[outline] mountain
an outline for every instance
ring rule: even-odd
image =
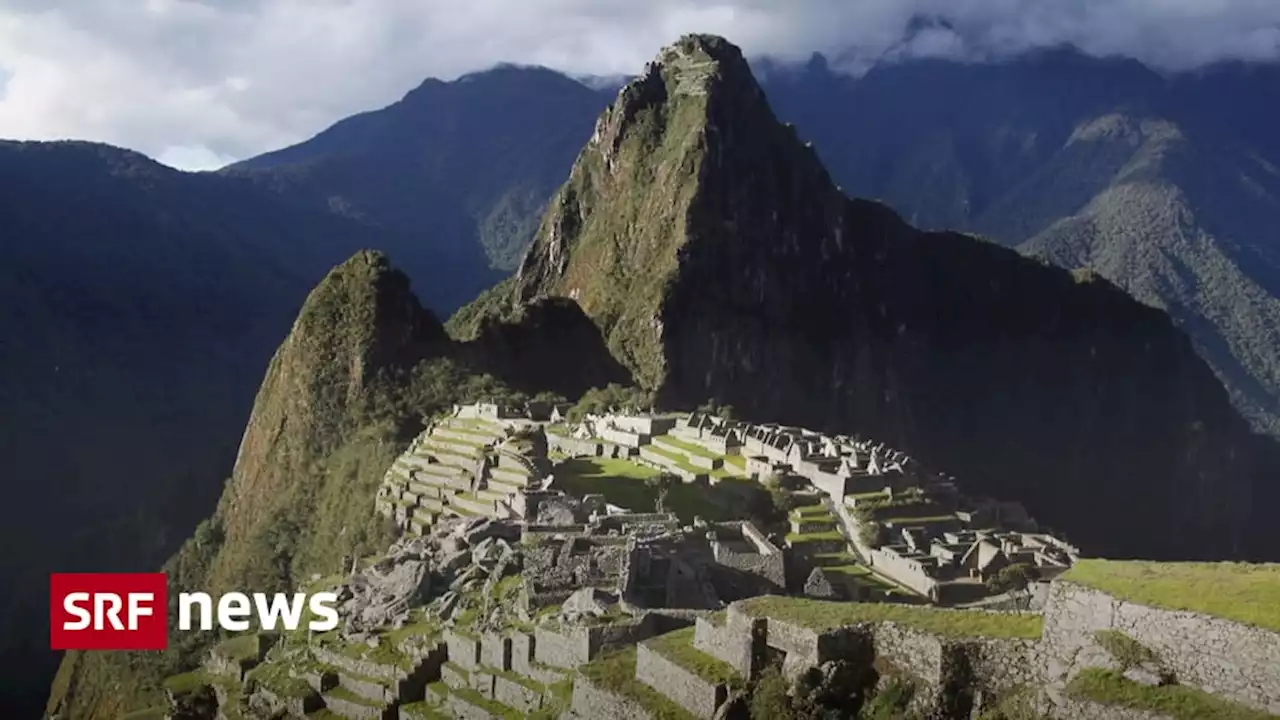
[[[491,266],[503,271],[513,270],[533,233],[546,198],[554,191],[590,130],[591,120],[605,106],[609,95],[556,72],[538,67],[501,66],[448,83],[431,78],[390,107],[345,119],[306,142],[233,165],[223,172],[251,179],[306,207],[327,208],[416,236],[421,246],[454,252],[467,248],[482,248]],[[483,266],[459,265],[454,270],[465,276],[484,279]],[[414,250],[396,253],[410,259]]]
[[[1146,303],[1168,311],[1229,388],[1234,402],[1259,429],[1280,433],[1280,246],[1270,230],[1280,218],[1280,150],[1271,127],[1280,119],[1280,66],[1229,64],[1165,77],[1133,60],[1093,58],[1061,48],[990,65],[921,60],[877,66],[860,79],[839,74],[819,55],[803,68],[768,67],[770,100],[813,142],[838,183],[851,195],[881,198],[918,226],[973,231],[1065,266],[1091,268]]]
[[[965,63],[939,59],[886,60],[857,78],[837,70],[820,54],[800,66],[759,59],[752,62],[777,113],[814,146],[836,182],[850,195],[882,199],[917,226],[971,231],[1066,266],[1091,268],[1144,302],[1168,311],[1225,383],[1235,403],[1258,429],[1280,435],[1280,252],[1270,228],[1280,221],[1277,187],[1280,145],[1270,128],[1280,121],[1280,65],[1221,64],[1194,72],[1163,75],[1134,60],[1090,57],[1066,47],[990,63]],[[251,176],[299,202],[349,213],[447,245],[480,244],[495,269],[512,270],[537,225],[543,207],[591,132],[591,120],[615,94],[616,80],[571,80],[546,69],[505,66],[447,83],[429,80],[398,104],[343,121],[306,143],[247,161],[227,171]]]
[[[549,391],[570,397],[610,382],[639,381],[668,405],[731,404],[744,416],[866,433],[956,474],[969,492],[1023,500],[1032,512],[1092,551],[1157,557],[1252,557],[1269,549],[1260,516],[1275,499],[1261,482],[1269,447],[1251,436],[1216,379],[1165,315],[1086,272],[1071,273],[967,235],[916,231],[885,205],[845,197],[794,129],[779,124],[739,51],[721,38],[689,36],[670,48],[602,114],[552,200],[518,272],[457,313],[448,332],[409,290],[409,278],[378,253],[361,252],[334,270],[311,292],[260,386],[230,479],[214,511],[165,566],[174,587],[216,591],[235,586],[296,587],[342,566],[347,556],[384,541],[386,531],[366,521],[380,474],[428,416],[462,400]],[[159,677],[188,666],[211,639],[195,635],[165,654],[69,653],[56,678],[48,707],[78,718],[106,717],[156,701]],[[388,245],[412,249],[411,237],[362,210],[332,213],[355,203],[311,204],[282,178],[325,162],[273,168],[246,167],[194,178],[277,210],[351,226]],[[442,290],[414,277],[427,295]]]
[[[520,323],[488,322],[473,344],[450,340],[436,316],[418,302],[407,278],[380,253],[363,250],[329,272],[308,295],[288,335],[271,360],[253,405],[232,473],[214,511],[165,565],[172,597],[185,589],[218,593],[247,588],[260,592],[304,587],[315,573],[331,575],[348,566],[349,559],[385,547],[394,528],[370,521],[375,492],[387,468],[429,418],[462,401],[516,399],[521,391],[533,391],[527,379],[547,380],[536,388],[576,396],[593,386],[629,379],[604,350],[599,334],[574,305],[552,301],[531,306]],[[54,681],[46,711],[81,720],[117,717],[123,712],[164,704],[159,680],[194,664],[215,638],[208,634],[173,633],[174,646],[163,653],[68,653]],[[584,351],[571,358],[556,351],[562,339],[574,339]]]
[[[87,143],[20,143],[0,142],[0,344],[0,423],[0,456],[5,492],[15,508],[0,525],[0,546],[25,549],[0,559],[0,586],[33,589],[0,599],[0,664],[14,681],[0,685],[0,708],[34,708],[55,658],[48,650],[41,588],[51,570],[144,570],[157,567],[210,511],[229,472],[262,369],[316,276],[365,244],[403,249],[413,239],[329,213],[291,206],[243,179],[176,172],[133,152]],[[453,256],[424,249],[413,254],[420,268],[435,268],[426,298],[445,312],[473,296],[486,277],[455,275]]]
[[[969,235],[914,230],[886,205],[842,195],[813,151],[791,127],[779,124],[738,49],[718,37],[688,36],[667,50],[607,109],[551,206],[503,302],[488,300],[482,314],[498,315],[550,296],[572,298],[599,327],[612,354],[667,406],[694,407],[708,400],[732,406],[744,418],[861,432],[956,474],[968,492],[1021,500],[1033,514],[1091,553],[1111,557],[1196,558],[1254,557],[1273,552],[1259,508],[1272,490],[1263,481],[1262,446],[1231,406],[1223,388],[1164,313],[1138,303],[1091,272],[1070,273]]]

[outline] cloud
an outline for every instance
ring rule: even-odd
[[[189,145],[185,146],[173,146],[165,148],[155,156],[156,161],[177,169],[192,171],[214,170],[235,162],[238,158],[220,154],[203,145]]]
[[[77,137],[119,144],[192,167],[244,157],[299,141],[346,115],[391,103],[428,76],[450,78],[503,61],[546,65],[570,72],[603,76],[636,72],[662,45],[689,31],[722,33],[752,54],[801,59],[814,50],[843,55],[854,68],[885,55],[999,56],[1041,46],[1072,43],[1093,54],[1125,54],[1163,68],[1183,69],[1226,58],[1271,59],[1280,54],[1280,3],[1273,0],[713,0],[387,0],[7,0],[0,10],[0,136],[33,139]],[[947,21],[918,31],[904,46],[904,28],[921,15]]]

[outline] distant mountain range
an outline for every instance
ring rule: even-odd
[[[597,115],[615,98],[617,79],[580,82],[550,70],[504,66],[448,82],[429,79],[393,106],[345,119],[305,143],[245,161],[216,173],[180,174],[132,152],[86,143],[0,143],[0,372],[13,380],[0,388],[0,455],[10,499],[24,510],[0,527],[0,541],[29,550],[0,560],[0,586],[36,586],[48,569],[151,569],[211,510],[230,469],[261,373],[310,286],[328,269],[364,246],[383,250],[413,281],[417,298],[443,318],[518,267],[552,197],[595,132]],[[1280,134],[1280,70],[1271,66],[1223,65],[1192,74],[1163,76],[1133,61],[1091,58],[1063,49],[992,65],[923,60],[876,67],[860,79],[838,74],[819,56],[801,66],[754,62],[774,114],[794,125],[847,195],[881,198],[916,226],[970,231],[1069,267],[1090,267],[1144,302],[1166,309],[1225,383],[1234,402],[1259,429],[1280,430]],[[0,665],[33,679],[0,687],[0,706],[28,707],[48,662],[41,634],[43,605],[12,596],[0,601]],[[638,356],[624,363],[641,378],[649,370]],[[979,263],[956,265],[955,272],[985,272]],[[893,282],[894,264],[884,261],[882,282]],[[645,211],[632,219],[641,226],[656,216]]]
[[[1280,238],[1280,136],[1271,129],[1280,116],[1280,67],[1228,64],[1169,77],[1131,60],[1094,58],[1063,49],[1040,52],[1003,64],[966,64],[936,59],[881,65],[858,79],[834,71],[820,54],[800,67],[760,59],[754,65],[779,116],[814,145],[837,183],[850,195],[882,199],[918,226],[971,231],[1071,268],[1089,266],[1144,302],[1168,310],[1226,384],[1235,403],[1258,429],[1280,434]],[[596,78],[585,84],[545,69],[506,66],[448,83],[430,80],[391,107],[346,119],[307,142],[233,166],[226,172],[250,176],[294,199],[421,235],[425,245],[478,242],[496,269],[514,268],[554,187],[591,131],[591,120],[611,99],[620,79]]]

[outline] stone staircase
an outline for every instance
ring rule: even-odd
[[[512,513],[511,498],[543,475],[535,462],[508,447],[508,429],[499,423],[451,417],[434,424],[417,437],[386,473],[376,499],[377,513],[394,520],[401,529],[409,533],[422,534],[443,518],[458,517],[508,518]]]
[[[581,676],[576,681],[569,716],[576,718],[617,717],[638,718],[698,718],[710,720],[730,698],[734,690],[745,686],[745,679],[734,666],[709,653],[699,642],[693,626],[648,639],[632,647],[600,658],[582,667]]]

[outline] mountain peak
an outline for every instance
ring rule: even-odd
[[[1165,316],[1104,285],[1084,282],[1001,247],[954,233],[922,233],[881,203],[846,198],[793,128],[778,122],[736,47],[716,37],[689,35],[661,52],[604,114],[546,215],[516,277],[514,299],[525,306],[557,295],[575,300],[599,329],[612,356],[668,407],[694,407],[708,400],[731,405],[745,417],[866,433],[954,471],[978,494],[1023,499],[1035,514],[1093,551],[1157,557],[1199,557],[1248,544],[1251,484],[1252,467],[1237,447],[1248,435],[1216,380]],[[1166,532],[1133,532],[1129,514],[1096,512],[1083,498],[1122,486],[1127,497],[1162,497],[1142,518],[1152,528],[1195,527],[1222,540],[1216,548],[1171,540]],[[1191,457],[1172,459],[1161,448],[1194,447]],[[1121,467],[1148,467],[1141,481],[1130,478]]]

